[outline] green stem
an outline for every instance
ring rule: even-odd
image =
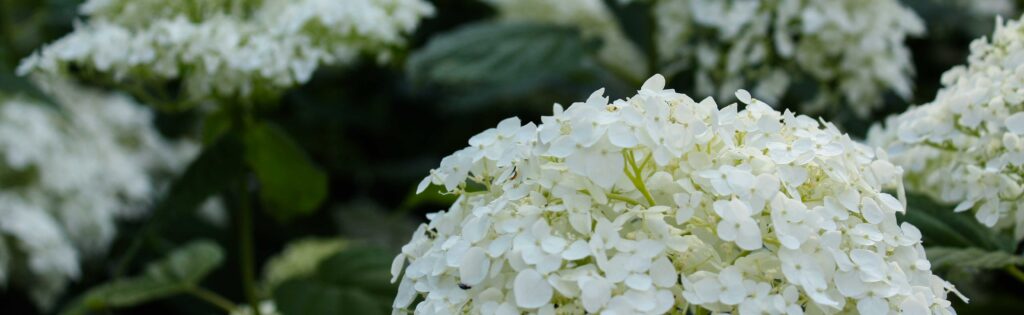
[[[1024,283],[1024,271],[1021,271],[1018,267],[1014,265],[1010,265],[1005,268],[1006,271],[1010,274],[1016,279],[1021,282]]]
[[[609,199],[621,201],[628,203],[632,205],[639,205],[639,202],[631,198],[622,195],[611,193],[606,194],[606,195]]]
[[[236,307],[233,302],[216,293],[200,287],[193,287],[186,291],[191,295],[221,309],[228,313],[234,312]]]
[[[642,193],[645,199],[646,199],[650,206],[655,206],[655,201],[647,189],[645,184],[641,177],[642,177],[642,169],[637,165],[632,151],[626,150],[623,153],[629,167],[633,169],[631,173],[627,168],[626,173],[627,176],[638,190]]]
[[[251,307],[254,315],[260,315],[259,304],[259,300],[254,275],[254,255],[252,213],[249,203],[248,187],[247,182],[244,177],[240,182],[239,191],[238,212],[236,216],[236,227],[238,235],[242,282],[246,298]]]

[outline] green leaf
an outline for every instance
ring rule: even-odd
[[[367,247],[358,247],[341,251],[321,263],[314,275],[290,280],[277,287],[274,293],[274,300],[280,312],[285,315],[368,314],[389,314],[393,298],[396,292],[396,286],[390,283],[390,264],[393,256],[384,250]]]
[[[135,277],[120,279],[93,287],[77,298],[62,310],[59,314],[68,315],[87,314],[108,309],[133,306],[183,293],[195,288],[205,276],[223,262],[224,255],[222,249],[214,243],[209,241],[195,241],[175,250],[163,259],[148,264],[143,274]]]
[[[230,114],[226,107],[220,107],[204,117],[202,125],[201,138],[203,144],[206,145],[213,143],[222,136],[230,131],[233,123],[232,122]]]
[[[927,256],[932,265],[933,269],[960,268],[991,269],[1000,269],[1008,266],[1024,264],[1024,257],[1001,251],[990,251],[974,247],[968,248],[930,247],[925,249]]]
[[[245,135],[246,157],[249,166],[253,169],[261,184],[260,197],[266,209],[275,217],[281,220],[287,220],[297,216],[311,214],[325,198],[327,193],[327,175],[313,164],[302,149],[278,126],[268,123],[260,123],[248,128]]]
[[[157,206],[152,221],[160,221],[170,214],[194,211],[208,198],[226,190],[234,184],[244,175],[246,170],[242,154],[244,150],[242,142],[237,135],[229,134],[218,139],[212,144],[204,148],[198,157],[190,163],[184,172],[172,185],[168,193]]]
[[[338,238],[308,238],[290,242],[282,252],[268,261],[265,266],[263,276],[264,287],[271,291],[285,281],[314,273],[321,262],[344,249],[348,246],[348,241]]]
[[[1014,242],[1009,238],[981,224],[968,212],[956,213],[951,207],[938,204],[926,197],[918,195],[908,195],[908,210],[901,219],[912,224],[922,231],[925,246],[964,247],[975,247],[988,250],[999,250],[1010,252],[1014,250]]]
[[[434,36],[426,46],[410,55],[407,65],[407,73],[414,81],[433,83],[448,87],[462,88],[456,101],[463,103],[479,103],[492,98],[503,96],[529,94],[554,79],[563,78],[592,64],[587,51],[592,50],[582,38],[577,29],[550,24],[492,22],[470,24],[444,34]]]

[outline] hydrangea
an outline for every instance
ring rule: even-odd
[[[53,82],[50,92],[58,107],[27,98],[0,96],[0,219],[0,286],[10,283],[26,289],[35,302],[43,308],[49,307],[70,281],[80,277],[79,261],[103,254],[115,235],[117,219],[140,215],[160,190],[169,173],[181,168],[198,150],[191,142],[170,143],[154,129],[152,112],[125,96],[84,89],[67,83]]]
[[[556,103],[553,115],[542,117],[539,125],[510,118],[469,139],[469,146],[447,157],[420,183],[419,192],[433,184],[459,196],[449,210],[430,214],[395,260],[391,272],[400,285],[394,302],[395,314],[411,309],[417,314],[518,314],[525,312],[544,314],[659,314],[695,306],[713,311],[746,314],[854,313],[953,314],[946,296],[953,286],[931,273],[918,229],[908,223],[898,224],[895,213],[904,211],[900,169],[869,147],[851,140],[833,125],[789,112],[780,113],[740,89],[735,96],[747,106],[731,104],[720,109],[711,97],[698,102],[664,87],[664,78],[656,74],[632,97],[609,102],[600,89],[586,100],[564,108]],[[884,187],[895,187],[897,196],[882,191]]]
[[[642,54],[625,35],[612,12],[603,0],[561,0],[557,1],[543,0],[481,0],[496,8],[499,13],[501,19],[513,21],[523,21],[549,23],[578,27],[581,31],[583,36],[590,38],[598,38],[603,42],[596,59],[601,63],[618,71],[630,79],[641,80],[647,75],[644,58]]]
[[[910,53],[904,43],[906,36],[921,34],[924,30],[923,23],[915,13],[895,0],[848,0],[826,1],[785,0],[775,1],[698,0],[652,1],[658,57],[662,71],[674,72],[684,70],[692,71],[695,90],[698,94],[728,99],[735,90],[744,86],[753,86],[752,94],[772,104],[789,91],[795,92],[795,83],[806,81],[813,85],[800,88],[805,91],[817,86],[815,93],[800,97],[807,100],[800,106],[806,112],[823,112],[843,104],[856,114],[865,116],[882,103],[883,94],[890,91],[906,99],[912,92]]]
[[[219,97],[244,99],[281,90],[308,81],[317,66],[348,64],[360,55],[372,55],[382,62],[392,57],[394,49],[404,45],[404,37],[413,31],[421,19],[433,13],[433,6],[421,0],[251,0],[247,1],[225,0],[206,1],[200,0],[168,1],[150,0],[91,0],[81,5],[81,12],[89,18],[87,22],[76,24],[76,30],[26,59],[19,68],[20,73],[36,72],[59,73],[74,69],[86,75],[100,73],[106,78],[134,87],[141,81],[180,85],[189,102]]]
[[[869,133],[868,143],[886,148],[895,162],[907,170],[907,182],[912,190],[928,194],[941,201],[956,204],[955,212],[973,210],[978,221],[990,227],[1013,228],[1018,239],[1024,238],[1024,201],[1024,164],[1024,77],[1024,26],[1018,21],[1003,22],[1000,18],[991,40],[983,37],[972,42],[967,64],[952,68],[942,75],[942,88],[932,102],[912,108],[906,112],[889,118],[884,127],[876,124]]]

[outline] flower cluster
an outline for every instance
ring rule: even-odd
[[[196,153],[196,146],[188,142],[169,143],[152,126],[153,116],[149,110],[131,101],[127,96],[108,94],[54,81],[50,92],[58,107],[54,108],[41,102],[20,97],[3,97],[0,101],[0,218],[0,285],[11,283],[25,288],[37,304],[45,308],[50,306],[69,281],[80,276],[79,260],[103,254],[116,232],[116,219],[139,215],[164,184],[160,179],[183,166]]]
[[[682,0],[678,1],[654,1],[655,35],[659,62],[665,71],[693,70],[695,89],[699,94],[730,98],[733,91],[744,86],[753,86],[753,95],[769,102],[775,102],[785,95],[792,83],[807,81],[818,85],[816,94],[799,97],[807,101],[801,105],[805,112],[820,112],[844,103],[854,113],[864,116],[881,103],[883,94],[890,89],[903,98],[910,97],[912,66],[909,52],[904,43],[905,37],[922,33],[925,27],[916,14],[895,0],[868,0],[811,1],[795,0],[765,1]]]
[[[868,143],[886,148],[891,155],[892,161],[906,168],[908,186],[913,190],[929,194],[940,201],[957,204],[955,211],[973,210],[977,219],[984,225],[1014,228],[1017,239],[1024,238],[1024,169],[1024,85],[1024,34],[1024,25],[1019,21],[1004,22],[999,20],[991,40],[982,37],[972,43],[967,65],[954,67],[941,76],[943,87],[932,102],[912,108],[906,112],[888,119],[884,127],[876,125],[869,134]]]
[[[616,69],[631,79],[642,80],[646,75],[645,62],[641,52],[625,35],[611,10],[603,0],[562,0],[558,1],[536,0],[481,0],[496,8],[502,19],[513,21],[523,21],[549,23],[579,27],[584,37],[599,38],[602,42],[601,48],[597,55],[597,59],[603,64]]]
[[[711,97],[698,102],[664,87],[665,79],[658,74],[646,82],[635,97],[610,102],[599,89],[586,101],[564,108],[556,103],[553,116],[542,117],[540,126],[511,118],[469,139],[469,146],[449,156],[419,185],[420,192],[433,183],[459,196],[449,210],[428,215],[429,222],[420,226],[392,265],[393,281],[401,281],[394,304],[396,312],[412,308],[417,314],[519,314],[524,311],[542,314],[659,314],[695,306],[711,311],[745,314],[782,314],[856,312],[867,314],[952,314],[946,295],[953,286],[931,273],[918,230],[908,223],[898,224],[894,214],[905,210],[901,199],[881,190],[891,186],[902,192],[900,169],[828,124],[788,112],[780,113],[741,90],[734,94],[747,106],[741,111],[735,103],[720,109]]]
[[[404,36],[412,32],[422,18],[433,13],[433,6],[421,0],[248,0],[184,1],[132,0],[91,0],[81,6],[81,12],[90,18],[77,26],[75,31],[26,59],[19,68],[19,72],[63,72],[73,68],[87,75],[97,73],[117,82],[136,80],[161,83],[179,82],[189,101],[218,97],[250,98],[254,94],[273,93],[307,81],[318,66],[350,63],[360,55],[374,55],[380,62],[389,59],[394,49],[404,44]]]

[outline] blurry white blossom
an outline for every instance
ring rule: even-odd
[[[259,313],[263,315],[280,315],[273,300],[266,300],[259,303]],[[253,315],[254,313],[252,307],[249,305],[240,305],[233,311],[228,315]]]
[[[496,8],[501,18],[505,20],[549,23],[561,25],[578,27],[584,37],[598,39],[602,41],[600,50],[597,57],[600,62],[612,69],[619,71],[630,79],[641,80],[646,76],[647,71],[642,53],[625,35],[613,13],[603,0],[482,0]]]
[[[1000,19],[991,40],[983,37],[972,42],[967,64],[952,68],[942,76],[943,87],[932,102],[912,108],[906,112],[888,119],[884,127],[876,125],[869,134],[869,143],[888,149],[893,161],[907,169],[907,182],[912,190],[926,193],[941,201],[956,204],[955,212],[973,210],[978,221],[990,227],[1013,228],[1017,239],[1024,237],[1024,146],[1024,66],[1024,26],[1018,20],[1005,23]]]
[[[70,281],[80,277],[79,261],[104,254],[115,235],[117,219],[138,216],[148,207],[171,173],[183,167],[197,151],[197,147],[189,142],[169,143],[154,129],[152,112],[125,96],[84,89],[66,82],[53,82],[48,86],[50,94],[58,105],[54,106],[23,97],[0,96],[0,226],[0,285],[11,284],[26,289],[34,301],[43,308],[49,307]]]
[[[73,67],[85,75],[100,73],[120,82],[142,79],[160,82],[179,82],[191,101],[215,97],[248,98],[256,94],[276,93],[286,88],[306,82],[319,66],[351,63],[359,55],[370,55],[381,61],[389,60],[395,49],[404,45],[406,36],[414,30],[422,18],[433,14],[433,6],[421,0],[221,0],[211,1],[193,0],[171,1],[145,0],[91,0],[81,5],[81,12],[88,17],[87,21],[77,24],[74,32],[45,47],[22,62],[18,72],[61,72]]]
[[[397,314],[411,308],[417,314],[518,314],[525,312],[544,314],[663,314],[691,304],[717,312],[745,314],[859,313],[866,314],[952,314],[946,295],[953,286],[931,273],[918,229],[907,223],[897,224],[895,213],[905,211],[901,199],[881,190],[892,186],[902,196],[901,169],[837,130],[834,125],[774,110],[742,90],[735,95],[747,105],[743,111],[734,103],[720,109],[711,97],[700,102],[665,88],[665,78],[655,75],[630,99],[609,101],[599,89],[588,100],[565,107],[555,104],[553,116],[543,116],[539,125],[510,118],[471,138],[468,147],[445,158],[420,185],[419,192],[434,183],[459,196],[449,210],[428,215],[430,222],[419,227],[392,266],[393,280],[400,283],[394,306]]]
[[[660,68],[667,72],[692,71],[697,94],[729,99],[733,91],[746,86],[753,87],[752,94],[772,104],[788,92],[807,93],[801,109],[809,113],[818,113],[844,105],[857,115],[865,116],[882,103],[883,94],[890,91],[906,99],[912,94],[913,68],[909,51],[904,42],[908,35],[918,35],[924,32],[923,23],[916,14],[897,0],[846,0],[824,1],[788,0],[770,1],[716,0],[679,0],[675,1],[651,1],[655,24],[655,40]],[[807,81],[812,84],[796,90],[795,83]]]

